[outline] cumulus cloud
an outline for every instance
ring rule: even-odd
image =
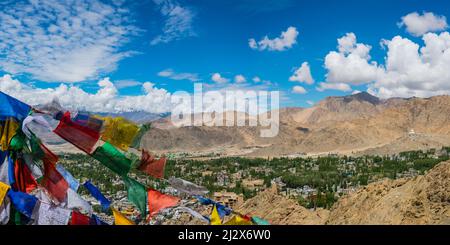
[[[228,83],[229,81],[229,79],[221,76],[222,75],[218,73],[214,73],[211,78],[211,80],[215,82],[216,83],[221,84]]]
[[[132,54],[121,50],[122,46],[126,43],[131,35],[135,34],[139,30],[131,24],[131,18],[128,11],[118,4],[108,4],[98,0],[64,0],[60,1],[42,0],[26,0],[14,2],[3,7],[0,16],[0,68],[6,72],[13,74],[26,74],[37,80],[52,82],[78,82],[98,77],[101,73],[113,71],[120,60]]]
[[[350,86],[348,84],[344,83],[330,83],[320,82],[318,87],[316,87],[316,90],[322,92],[326,90],[337,90],[347,92],[352,90]]]
[[[0,91],[4,92],[21,100],[31,105],[35,105],[47,103],[57,98],[63,107],[74,110],[85,110],[95,112],[112,112],[135,111],[144,111],[154,113],[161,113],[170,111],[171,107],[171,94],[165,90],[157,88],[151,82],[146,82],[142,84],[144,95],[132,96],[120,96],[116,87],[112,81],[108,78],[103,79],[98,82],[100,88],[94,93],[89,93],[78,87],[70,85],[62,84],[55,88],[42,89],[32,87],[12,78],[10,75],[5,75],[0,78]]]
[[[261,78],[257,76],[256,76],[252,78],[252,81],[257,83],[261,82]]]
[[[292,93],[299,94],[306,94],[307,92],[305,88],[301,86],[294,86],[292,89]]]
[[[247,81],[245,77],[242,75],[236,75],[234,78],[235,83],[245,83]]]
[[[159,71],[157,75],[161,77],[164,77],[169,78],[173,80],[188,80],[193,82],[200,81],[200,79],[196,73],[178,73],[171,69],[165,69],[167,70]]]
[[[327,54],[325,58],[325,67],[327,70],[326,81],[330,83],[348,83],[356,85],[370,82],[376,80],[378,74],[380,69],[375,61],[369,62],[371,58],[369,54],[372,46],[360,43],[357,43],[356,36],[354,33],[347,33],[346,35],[338,39],[338,52],[332,51]]]
[[[172,41],[179,40],[186,37],[195,36],[196,34],[193,28],[193,22],[195,18],[195,13],[191,8],[180,5],[181,4],[174,0],[152,0],[157,6],[160,12],[163,17],[165,22],[162,30],[162,34],[158,35],[151,41],[151,45],[156,45],[162,43],[167,43]]]
[[[391,40],[385,42],[388,50],[386,59],[385,70],[378,77],[375,83],[370,84],[369,88],[372,93],[384,98],[397,96],[400,97],[409,97],[414,96],[421,97],[425,97],[442,94],[450,94],[450,35],[447,31],[439,34],[431,33],[427,33],[422,37],[424,44],[422,47],[418,44],[406,38],[399,36],[395,37]]]
[[[308,84],[313,84],[314,82],[314,80],[311,74],[310,66],[309,66],[308,62],[303,62],[300,68],[297,69],[291,77],[289,77],[289,81],[293,81],[302,82]]]
[[[442,31],[448,28],[446,17],[437,15],[431,12],[424,12],[421,16],[418,12],[413,12],[401,18],[401,22],[397,23],[399,27],[406,26],[406,31],[415,36],[421,36],[426,33],[431,32]]]
[[[249,47],[253,49],[256,49],[261,51],[265,50],[274,51],[284,51],[284,50],[292,48],[293,45],[297,43],[297,37],[299,33],[295,27],[289,27],[287,30],[281,33],[280,37],[274,38],[275,39],[270,39],[268,38],[270,37],[266,36],[264,38],[257,42],[254,38],[249,39]]]

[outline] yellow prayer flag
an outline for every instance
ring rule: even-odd
[[[240,215],[235,215],[234,217],[224,224],[227,225],[252,225],[252,222],[248,219],[245,218]]]
[[[4,151],[8,150],[9,145],[10,141],[16,133],[17,129],[19,128],[19,124],[13,119],[7,119],[7,120],[3,122],[0,126],[0,142],[1,150]]]
[[[113,213],[114,219],[114,224],[117,225],[135,225],[135,223],[134,222],[130,220],[117,210],[111,207]]]
[[[217,209],[216,205],[214,205],[213,211],[212,211],[210,219],[210,224],[213,225],[221,225],[221,223],[222,223],[218,212]]]
[[[10,187],[10,186],[2,182],[0,182],[0,205],[2,204],[5,197]],[[6,164],[5,162],[4,164]]]
[[[126,119],[120,117],[116,118],[109,117],[100,118],[104,121],[104,130],[101,137],[102,140],[107,141],[111,144],[127,152],[129,146],[132,142],[134,138],[137,134],[140,128],[135,124],[126,120]]]

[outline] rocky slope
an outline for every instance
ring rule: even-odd
[[[274,224],[326,224],[330,225],[341,224],[450,224],[450,161],[438,164],[427,174],[410,179],[384,180],[372,183],[339,199],[330,211],[321,209],[315,211],[306,209],[295,202],[277,194],[272,190],[268,190],[259,194],[253,198],[246,201],[238,210],[243,213],[260,216]]]

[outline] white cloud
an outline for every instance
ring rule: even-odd
[[[261,82],[261,81],[260,77],[256,76],[252,78],[252,81],[257,83]]]
[[[307,92],[305,88],[301,86],[294,86],[292,89],[292,93],[299,94],[306,94]]]
[[[381,71],[376,62],[370,62],[369,64],[370,57],[369,53],[372,47],[361,43],[357,43],[355,33],[347,33],[346,35],[338,39],[338,52],[334,51],[329,52],[325,58],[325,68],[328,70],[326,76],[326,81],[330,83],[337,83],[364,84],[376,80],[378,73]]]
[[[258,42],[253,38],[249,39],[249,47],[253,49],[257,49],[261,51],[265,50],[274,51],[283,51],[287,49],[292,48],[293,45],[297,43],[296,39],[299,33],[295,27],[289,27],[286,31],[281,33],[280,37],[274,38],[275,39],[270,39],[266,36]]]
[[[121,51],[121,47],[127,42],[130,36],[136,33],[137,29],[132,25],[128,11],[119,5],[113,4],[107,4],[99,0],[66,0],[62,1],[40,0],[31,0],[27,1],[18,1],[2,8],[0,15],[0,68],[10,74],[27,74],[36,79],[49,82],[78,82],[98,77],[101,73],[113,71],[121,59],[132,54]]]
[[[321,82],[317,88],[316,86],[316,90],[322,92],[326,90],[337,90],[347,92],[352,90],[350,86],[348,84],[344,83],[327,83]]]
[[[200,79],[196,73],[176,73],[174,70],[170,69],[165,69],[167,70],[160,71],[157,75],[161,77],[166,77],[175,80],[188,80],[194,82],[200,81]]]
[[[442,31],[448,28],[448,25],[445,16],[438,16],[431,12],[424,12],[421,16],[418,12],[414,12],[404,16],[403,15],[401,22],[397,24],[399,27],[406,26],[406,31],[415,36],[421,36],[426,33],[431,32]]]
[[[376,82],[370,85],[370,91],[383,98],[398,96],[399,97],[412,97],[410,96],[425,97],[443,94],[450,94],[450,35],[447,31],[438,35],[434,33],[428,33],[423,36],[424,47],[408,39],[397,36],[391,40],[386,42],[388,51],[386,59],[385,70],[378,77]]]
[[[175,0],[152,0],[157,6],[161,14],[165,19],[164,25],[162,29],[162,34],[157,36],[151,41],[151,45],[156,45],[162,43],[167,43],[175,40],[179,40],[186,37],[195,36],[196,34],[193,28],[193,23],[195,16],[195,14],[192,9],[181,5]]]
[[[311,106],[315,104],[315,102],[310,100],[307,100],[306,103]]]
[[[234,78],[235,83],[245,83],[247,81],[245,77],[242,75],[236,75]]]
[[[308,62],[303,62],[300,68],[297,69],[294,73],[289,79],[289,81],[292,81],[303,82],[307,84],[313,84],[314,82],[314,80],[311,74],[310,66],[309,66]]]
[[[141,82],[130,79],[131,80],[119,80],[114,82],[114,86],[118,89],[126,88],[130,87],[134,87],[142,85],[142,83]]]
[[[228,83],[229,81],[229,79],[222,77],[221,74],[217,73],[214,73],[211,78],[211,80],[215,82],[216,83],[222,84],[224,83]]]
[[[354,90],[352,93],[352,95],[358,94],[362,92],[359,90]]]
[[[48,89],[34,88],[14,79],[9,75],[0,76],[0,91],[4,92],[25,102],[31,105],[36,105],[50,102],[53,98],[57,98],[64,108],[75,110],[84,110],[96,112],[145,111],[155,113],[161,113],[170,111],[171,107],[171,94],[163,89],[155,88],[153,84],[149,82],[142,83],[142,87],[145,94],[136,96],[120,96],[114,83],[108,78],[103,79],[98,82],[99,88],[97,92],[93,93],[89,93],[75,86],[69,86],[65,84],[61,84],[57,87]]]

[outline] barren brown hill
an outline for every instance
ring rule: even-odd
[[[301,206],[295,201],[279,195],[273,189],[267,190],[248,200],[237,209],[241,212],[259,216],[269,221],[273,224],[326,224],[330,225],[339,224],[450,224],[450,160],[437,165],[425,175],[415,177],[410,179],[384,180],[372,183],[339,199],[330,211],[322,209],[309,210]]]
[[[450,145],[450,96],[437,96],[429,98],[412,98],[406,99],[396,98],[381,100],[367,93],[340,97],[330,97],[309,108],[284,108],[279,110],[280,119],[279,126],[279,134],[272,138],[261,138],[259,134],[262,127],[224,127],[217,127],[197,126],[176,128],[170,126],[170,120],[163,120],[155,124],[155,129],[149,131],[145,136],[142,142],[142,147],[159,152],[193,151],[212,152],[219,151],[225,155],[276,156],[303,153],[317,154],[333,152],[347,154],[368,152],[376,154],[386,154],[393,149],[400,151],[420,149],[446,145]]]

